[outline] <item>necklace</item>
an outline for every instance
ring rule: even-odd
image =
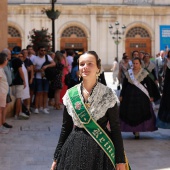
[[[90,92],[87,91],[83,85],[83,91],[88,95],[90,95]]]
[[[89,97],[92,93],[94,89],[97,84],[97,82],[89,93],[83,85],[82,83],[81,86],[81,92],[84,99],[84,103],[87,109],[90,108],[91,105],[88,100]],[[87,100],[85,100],[85,98],[83,94],[83,91],[87,96]]]

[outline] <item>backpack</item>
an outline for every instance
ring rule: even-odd
[[[16,73],[14,70],[12,66],[12,62],[9,63],[9,64],[11,71],[12,84],[10,85],[13,85],[13,82],[19,74],[18,70]]]
[[[71,73],[69,73],[65,75],[65,79],[64,80],[65,84],[69,87],[71,85],[72,77]]]
[[[55,79],[57,73],[56,66],[52,67],[49,67],[44,70],[45,76],[48,81],[51,81]],[[51,62],[48,61],[48,57],[49,56],[45,55],[45,60],[47,60],[43,63],[42,67],[51,63]]]

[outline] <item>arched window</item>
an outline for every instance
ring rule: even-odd
[[[150,36],[148,32],[146,32],[148,31],[141,27],[135,27],[131,29],[130,29],[126,35],[126,38],[133,38],[137,36],[139,36],[143,38],[150,38]]]
[[[14,27],[8,26],[8,34],[12,37],[21,37],[21,36],[18,30],[17,31]]]
[[[73,35],[77,37],[86,37],[86,36],[83,30],[80,28],[76,26],[72,26],[64,30],[63,34],[62,32],[62,37],[71,37]]]

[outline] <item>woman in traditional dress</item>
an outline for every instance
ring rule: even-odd
[[[125,73],[130,67],[129,66],[129,62],[130,60],[128,56],[126,55],[124,56],[123,57],[121,61],[120,60],[119,66],[118,79],[120,84],[122,85],[123,83],[123,81],[125,77]]]
[[[153,110],[151,103],[153,100],[151,81],[146,70],[141,67],[141,60],[138,58],[134,58],[133,61],[133,69],[129,69],[128,72],[125,73],[126,77],[125,77],[120,95],[120,112],[121,126],[121,130],[124,132],[133,132],[135,136],[136,139],[139,139],[139,132],[153,131],[157,130],[155,123],[156,119]]]
[[[157,123],[157,127],[165,129],[170,129],[170,51],[168,51],[168,52],[165,68],[166,69],[164,83],[162,98],[160,103],[160,107],[158,113]]]
[[[143,58],[143,62],[144,60],[143,65],[145,70],[149,73],[148,75],[151,79],[152,80],[151,83],[153,94],[153,96],[154,102],[158,101],[161,97],[159,92],[158,85],[157,86],[158,82],[155,71],[155,67],[156,67],[154,63],[150,62],[150,55],[147,53],[146,52]]]
[[[58,144],[56,148],[54,156],[54,160],[51,167],[51,170],[57,169],[58,170],[102,170],[125,170],[125,160],[122,137],[121,136],[118,113],[117,98],[110,88],[102,84],[97,81],[101,67],[100,60],[96,52],[92,51],[88,51],[81,55],[79,59],[79,68],[80,74],[83,79],[81,83],[75,86],[68,90],[63,98],[64,108],[63,123],[60,136]],[[111,133],[109,133],[106,127],[108,120],[110,123]],[[115,148],[115,163],[112,159],[114,156],[113,150],[111,146],[113,143]],[[109,150],[109,153],[105,154],[107,149]],[[105,136],[101,137],[102,133]],[[110,153],[113,156],[109,157]],[[107,133],[110,137],[106,136]],[[94,127],[91,126],[93,123]],[[103,148],[105,147],[108,149]]]

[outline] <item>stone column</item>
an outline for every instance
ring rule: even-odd
[[[7,44],[8,33],[7,18],[8,9],[7,8],[7,0],[1,0],[0,3],[0,25],[1,29],[0,34],[0,41],[1,39],[0,44],[0,51],[3,49],[8,47]]]

